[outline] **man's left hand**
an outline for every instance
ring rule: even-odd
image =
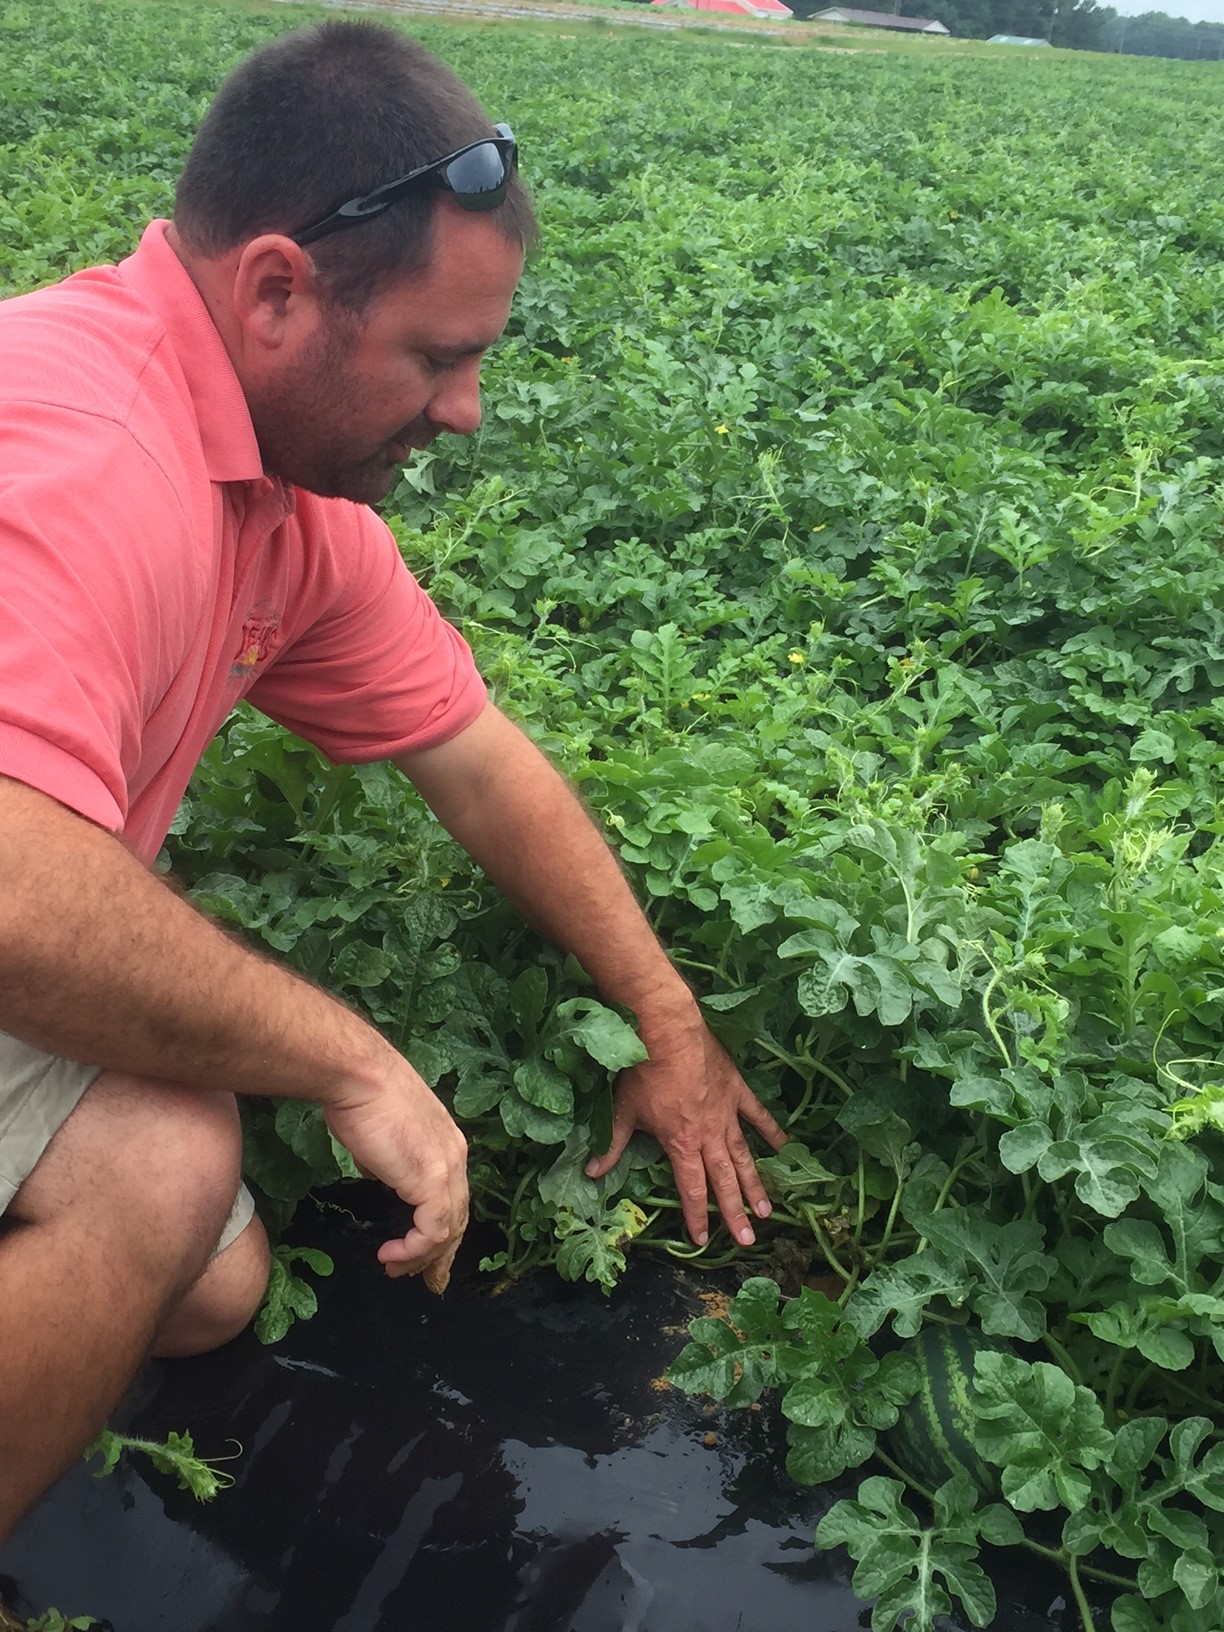
[[[747,1213],[766,1218],[772,1209],[742,1129],[741,1119],[756,1129],[775,1151],[788,1137],[746,1084],[731,1059],[699,1018],[657,1037],[645,1037],[652,1058],[623,1072],[616,1089],[612,1140],[608,1151],[585,1164],[587,1177],[600,1178],[616,1165],[636,1129],[648,1131],[660,1141],[672,1164],[689,1234],[699,1246],[707,1242],[710,1191],[734,1239],[745,1246],[756,1239]]]

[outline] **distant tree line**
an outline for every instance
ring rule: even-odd
[[[1128,18],[1093,0],[905,0],[898,6],[895,0],[848,0],[861,8],[894,11],[942,21],[956,37],[985,39],[999,33],[1047,40],[1056,47],[1175,58],[1224,60],[1224,24],[1198,22],[1156,11]],[[809,16],[837,0],[788,0],[799,17]]]

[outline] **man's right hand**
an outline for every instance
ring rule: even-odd
[[[414,1226],[403,1239],[384,1243],[378,1255],[393,1276],[450,1267],[467,1222],[466,1142],[445,1108],[413,1068],[365,1021],[318,988],[249,949],[194,909],[108,832],[23,783],[0,779],[0,1028],[39,1048],[142,1078],[249,1095],[308,1099],[322,1104],[329,1126],[358,1162],[415,1208]]]
[[[434,1265],[432,1279],[444,1285],[468,1222],[467,1141],[441,1102],[407,1062],[397,1057],[393,1081],[379,1092],[358,1091],[354,1097],[328,1104],[324,1111],[330,1131],[350,1152],[362,1171],[388,1185],[415,1210],[412,1227],[405,1236],[384,1242],[377,1255],[390,1277],[414,1275]]]

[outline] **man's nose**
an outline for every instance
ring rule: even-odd
[[[480,382],[479,362],[475,362],[449,374],[438,391],[433,396],[426,411],[428,419],[440,429],[459,435],[471,435],[478,429],[481,421]]]

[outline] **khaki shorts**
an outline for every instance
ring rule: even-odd
[[[47,1054],[0,1032],[0,1216],[5,1211],[22,1183],[35,1167],[58,1129],[68,1118],[101,1069]],[[253,1201],[245,1186],[241,1186],[230,1216],[213,1256],[232,1244],[254,1215]]]

